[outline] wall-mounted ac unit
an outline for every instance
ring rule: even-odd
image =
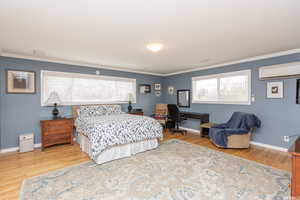
[[[259,68],[259,77],[261,80],[276,79],[282,79],[289,78],[300,77],[300,62],[294,62],[290,63],[283,64],[268,66]]]

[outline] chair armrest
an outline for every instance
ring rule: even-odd
[[[226,132],[228,134],[246,134],[250,131],[249,130],[243,129],[235,129],[225,128],[227,129],[223,129],[225,133]]]
[[[212,128],[220,128],[221,129],[228,128],[228,127],[227,123],[222,123],[220,124],[216,124],[212,125]]]
[[[188,119],[184,116],[185,115],[180,113],[179,115],[179,119],[182,120],[186,120]]]

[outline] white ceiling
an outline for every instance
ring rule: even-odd
[[[44,57],[53,57],[68,60],[100,64],[123,69],[155,73],[160,74],[166,74],[214,65],[277,52],[300,48],[300,0],[174,0],[46,0],[0,0],[0,48],[4,51],[20,52],[30,54],[35,50]],[[147,50],[146,45],[151,42],[161,42],[165,48],[160,52],[154,53]]]

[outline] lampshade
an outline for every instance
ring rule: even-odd
[[[51,92],[46,102],[46,105],[54,105],[56,103],[57,105],[61,104],[61,101],[59,96],[57,92],[53,91],[54,92]]]
[[[130,101],[134,101],[134,97],[132,93],[128,93],[128,100]]]

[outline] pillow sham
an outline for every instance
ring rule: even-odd
[[[80,106],[80,107],[77,112],[79,117],[89,117],[98,116],[107,115],[116,114],[120,114],[122,113],[120,105],[90,105],[86,106]]]
[[[98,116],[105,115],[105,111],[104,107],[100,106],[93,105],[89,106],[79,106],[81,107],[77,110],[78,116],[79,117],[87,117]]]
[[[106,115],[116,114],[120,114],[124,112],[121,111],[121,106],[119,105],[104,105],[104,106],[106,110]]]

